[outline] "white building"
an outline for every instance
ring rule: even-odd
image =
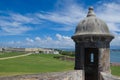
[[[0,53],[2,50],[2,48],[0,48]]]
[[[4,49],[4,51],[5,51],[8,52],[25,52],[38,53],[51,54],[59,54],[59,51],[53,50],[55,49],[42,48],[5,48],[0,48],[0,51],[3,51],[3,50]]]
[[[7,52],[25,52],[25,48],[3,48],[1,49]]]

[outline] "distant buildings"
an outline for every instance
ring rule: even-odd
[[[55,50],[56,49],[43,48],[0,48],[0,51],[3,52],[26,52],[37,53],[35,54],[39,53],[50,54],[59,54],[59,51]]]
[[[25,52],[25,48],[2,48],[1,50],[4,52]]]
[[[0,51],[2,51],[2,48],[0,48]]]

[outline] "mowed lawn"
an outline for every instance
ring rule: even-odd
[[[4,60],[0,60],[0,76],[10,76],[14,75],[29,74],[33,74],[47,72],[55,72],[64,71],[73,70],[74,68],[74,62],[70,61],[64,61],[53,58],[56,55],[50,54],[30,54],[32,55],[17,58]],[[111,66],[111,70],[113,75],[120,76],[120,66]],[[7,57],[11,55],[12,56],[16,56],[16,54],[17,53],[12,53],[10,54],[0,55],[2,57]],[[18,54],[17,55],[21,55],[20,53]]]
[[[22,52],[0,52],[0,58],[8,57],[21,55],[26,54]]]
[[[64,71],[73,70],[74,62],[68,61],[64,61],[53,58],[54,55],[52,54],[33,54],[28,56],[16,58],[12,59],[2,60],[0,60],[0,76],[16,75],[25,74],[41,73],[42,72],[53,72]]]
[[[111,66],[111,68],[112,74],[120,77],[120,66]]]

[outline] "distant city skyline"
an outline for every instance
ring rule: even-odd
[[[120,7],[120,1],[118,0],[2,0],[0,3],[0,47],[33,47],[52,48],[74,48],[74,43],[71,38],[72,35],[74,34],[76,26],[78,25],[78,23],[86,17],[88,11],[88,7],[93,6],[96,16],[106,22],[110,31],[115,37],[115,38],[111,43],[111,48],[120,48],[120,43],[119,45],[120,39]]]

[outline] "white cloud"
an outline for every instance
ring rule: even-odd
[[[108,27],[111,32],[115,37],[115,39],[113,39],[112,43],[111,41],[111,46],[116,46],[114,45],[119,46],[120,46],[120,44],[118,44],[120,40],[119,38],[120,36],[120,17],[119,19],[120,14],[120,10],[119,6],[120,8],[120,3],[110,2],[108,3],[104,3],[99,7],[97,7],[97,11],[96,12],[97,16],[101,18],[103,20],[108,24]]]
[[[33,29],[34,28],[29,25],[30,24],[34,25],[39,24],[39,26],[42,22],[43,21],[44,23],[48,23],[48,22],[53,24],[56,23],[60,25],[58,28],[58,25],[50,28],[47,24],[48,27],[47,28],[56,30],[67,31],[73,31],[76,26],[80,20],[84,19],[86,17],[87,13],[87,9],[83,6],[80,3],[79,5],[73,0],[59,0],[56,5],[57,7],[56,11],[50,12],[39,12],[26,14],[22,15],[23,14],[13,13],[7,15],[9,16],[0,16],[0,29],[2,29],[1,33],[2,32],[5,33],[5,32],[9,34],[20,34],[24,33]],[[120,7],[120,3],[110,2],[106,3],[102,3],[101,1],[101,6],[97,5],[95,8],[95,12],[98,17],[99,17],[107,23],[110,30],[115,36],[115,38],[112,42],[111,44],[114,45],[120,45],[115,42],[119,42],[120,32]],[[57,40],[56,40],[51,37],[47,36],[46,38],[42,39],[41,37],[37,37],[34,39],[32,39],[28,38],[27,42],[33,42],[33,46],[53,47],[72,47],[74,43],[73,42],[70,38],[71,37],[60,35],[61,34],[56,34],[56,36]],[[62,9],[60,9],[58,8],[62,6]],[[37,43],[39,42],[40,44]]]
[[[48,47],[57,48],[73,48],[74,47],[74,43],[70,37],[61,35],[60,34],[56,34],[55,38],[56,36],[56,39],[51,38],[53,37],[48,36],[38,41],[40,42],[35,44],[38,44],[38,46],[46,47],[50,48]]]
[[[33,15],[35,14],[28,14],[30,15],[25,14],[25,15],[20,14],[16,13],[18,14],[14,13],[12,13],[10,14],[11,18],[12,19],[17,22],[19,22],[23,24],[25,23],[26,25],[26,23],[33,24],[40,24],[41,22],[42,21],[35,16]]]
[[[8,29],[12,28],[12,30],[15,30],[14,33],[19,32],[19,34],[26,32],[30,30],[32,30],[33,27],[29,25],[32,24],[34,25],[32,26],[36,26],[36,24],[39,24],[39,27],[42,22],[46,23],[51,22],[59,24],[60,26],[48,27],[54,30],[65,31],[71,31],[71,30],[73,31],[75,27],[81,19],[82,20],[87,14],[87,9],[81,4],[76,3],[74,0],[58,0],[57,4],[56,2],[56,7],[57,7],[56,11],[50,12],[39,12],[24,14],[24,15],[17,13],[7,13],[9,14],[5,13],[9,16],[0,16],[1,20],[0,19],[0,24],[1,28],[4,32],[8,32],[8,33],[12,32],[12,31]],[[101,1],[101,6],[96,6],[96,12],[95,12],[97,16],[106,21],[109,25],[113,24],[116,25],[116,23],[120,23],[120,19],[118,17],[120,16],[119,11],[120,13],[120,8],[118,7],[120,7],[119,3],[110,2],[108,3],[102,3]],[[112,29],[115,27],[110,28],[111,32],[112,31],[116,29]],[[6,27],[4,29],[4,26],[8,26]],[[62,9],[59,8],[62,6]]]
[[[63,41],[67,40],[67,41],[71,40],[71,38],[67,36],[63,36],[59,34],[56,34],[57,39],[61,41]]]
[[[3,42],[3,46],[12,47],[37,47],[52,48],[73,48],[74,47],[74,43],[70,37],[58,34],[57,33],[55,37],[57,38],[55,39],[51,38],[53,37],[47,36],[44,38],[36,37],[33,39],[32,39],[28,37],[23,41],[22,42],[20,41],[12,41],[4,43]]]
[[[26,41],[29,43],[31,43],[35,41],[29,38],[26,38]]]
[[[35,40],[35,41],[39,41],[37,42],[41,41],[41,38],[40,37],[36,37]]]
[[[28,23],[32,21],[33,21],[33,19],[26,16],[24,16],[20,14],[11,14],[11,19],[12,19],[18,22],[24,22]]]
[[[35,15],[39,17],[41,19],[52,22],[60,24],[62,26],[52,27],[53,30],[66,31],[70,31],[74,29],[74,28],[78,23],[78,22],[86,16],[86,12],[85,14],[86,10],[81,5],[76,3],[72,0],[66,0],[68,1],[63,0],[59,0],[56,5],[58,8],[60,4],[61,6],[62,4],[62,9],[51,12],[36,13]]]
[[[2,15],[0,15],[0,30],[1,34],[0,35],[5,35],[3,34],[8,35],[17,35],[22,34],[28,31],[33,30],[33,26],[30,25],[32,25],[41,24],[41,20],[34,16],[32,17],[30,16],[34,14],[26,15],[28,14],[21,15],[23,14],[11,13],[10,12],[8,13],[1,12]]]
[[[120,32],[120,30],[119,25],[118,25],[114,23],[108,23],[108,27],[112,34],[113,33],[115,35],[119,34],[116,32]]]

